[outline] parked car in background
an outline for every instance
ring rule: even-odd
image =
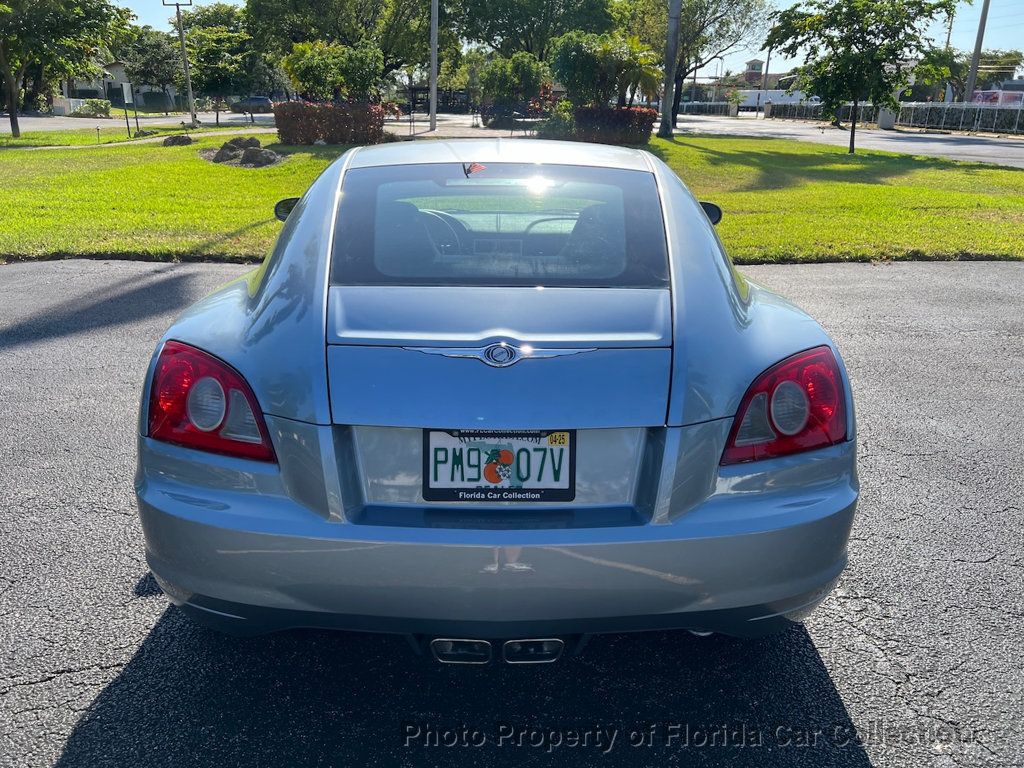
[[[694,198],[671,168],[645,151],[576,142],[464,140],[388,144],[350,150],[319,176],[302,199],[281,200],[275,213],[286,221],[272,256],[259,268],[187,309],[157,344],[142,392],[136,487],[149,567],[168,597],[200,622],[243,635],[300,626],[405,633],[446,663],[553,662],[570,639],[593,633],[678,628],[704,634],[760,635],[797,622],[826,597],[847,564],[847,545],[858,497],[854,412],[849,380],[835,344],[813,318],[737,273],[713,230],[722,210]]]
[[[251,96],[240,100],[231,104],[230,108],[232,112],[239,113],[269,113],[273,111],[273,103],[269,97],[259,96]]]

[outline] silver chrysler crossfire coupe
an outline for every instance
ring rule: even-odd
[[[674,628],[746,636],[774,631],[802,618],[827,596],[847,562],[846,547],[858,497],[853,404],[847,373],[833,340],[804,312],[737,274],[715,233],[719,208],[697,201],[671,170],[648,152],[602,145],[501,139],[396,143],[347,151],[301,197],[277,204],[285,227],[264,265],[191,306],[166,332],[152,358],[143,390],[135,483],[149,566],[168,597],[197,621],[243,635],[305,626],[406,634],[444,662],[546,662],[591,633]]]

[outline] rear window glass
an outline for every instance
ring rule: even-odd
[[[344,178],[334,243],[332,283],[352,285],[438,285],[663,287],[669,282],[663,219],[654,176],[646,172],[592,167],[501,163],[454,163],[372,167],[348,170]]]

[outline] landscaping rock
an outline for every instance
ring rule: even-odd
[[[226,143],[212,156],[212,161],[216,163],[222,163],[231,162],[237,160],[242,156],[243,150]]]
[[[235,137],[226,142],[224,146],[231,146],[243,150],[249,148],[261,148],[261,143],[256,137]]]
[[[193,143],[194,139],[190,136],[181,134],[183,135],[172,135],[164,139],[163,144],[165,146],[174,146],[189,145]]]
[[[257,167],[262,167],[270,165],[278,161],[281,157],[272,150],[250,147],[245,149],[242,154],[240,164],[244,166]]]

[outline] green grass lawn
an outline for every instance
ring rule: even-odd
[[[725,213],[718,232],[737,262],[983,258],[1024,259],[1024,170],[863,150],[852,156],[843,148],[791,140],[755,138],[677,137],[672,141],[653,139],[649,148],[675,170],[699,198],[719,203]]]
[[[653,139],[649,148],[675,169],[700,198],[720,203],[726,214],[718,229],[732,256],[740,262],[900,259],[1005,258],[1024,259],[1024,171],[870,152],[849,156],[840,148],[785,140],[752,138],[682,137],[671,142]],[[271,212],[279,198],[300,195],[343,147],[271,147],[288,155],[284,163],[261,170],[215,165],[199,158],[197,149],[219,146],[227,137],[217,135],[184,148],[149,144],[73,150],[0,151],[0,193],[5,205],[0,221],[0,259],[76,256],[119,256],[165,259],[259,259],[268,252],[280,227]]]
[[[124,142],[129,140],[123,118],[119,121],[100,119],[82,119],[83,128],[49,131],[24,131],[18,139],[13,137],[8,133],[0,134],[0,148],[22,148],[68,146],[83,146]],[[182,133],[182,129],[179,125],[163,126],[147,126],[142,122],[142,130],[154,132],[154,137]],[[188,130],[190,134],[213,130],[230,130],[238,126],[224,126],[218,127],[210,125]],[[130,125],[134,136],[135,130],[134,119]],[[97,136],[96,126],[101,126]]]

